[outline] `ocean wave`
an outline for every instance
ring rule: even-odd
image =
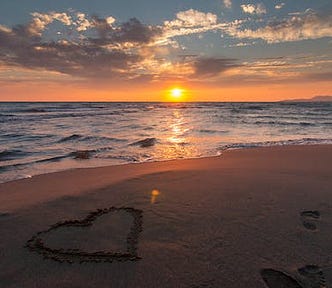
[[[58,141],[56,142],[60,143],[65,142],[76,140],[77,140],[83,137],[82,135],[76,134],[72,134],[72,135],[64,137]]]
[[[97,151],[95,150],[76,150],[78,151],[71,152],[70,155],[72,157],[75,159],[85,160],[88,159],[89,159],[93,156],[91,155]]]
[[[327,144],[332,144],[332,138],[302,138],[300,139],[294,139],[275,141],[250,142],[248,143],[237,143],[227,144],[222,146],[217,150],[219,151],[235,149],[254,148],[265,147],[278,146],[299,145],[306,145]]]
[[[105,159],[109,159],[120,160],[126,163],[133,163],[140,162],[140,158],[136,156],[132,155],[109,155],[102,157]]]
[[[0,173],[6,172],[11,170],[20,168],[21,167],[28,166],[36,162],[28,162],[26,163],[19,163],[4,165],[0,166]]]
[[[115,115],[113,116],[121,115],[123,114],[118,111],[110,111],[99,113],[95,111],[87,112],[74,112],[76,113],[65,112],[59,113],[59,111],[45,111],[45,113],[35,113],[35,115],[32,113],[22,113],[20,112],[16,114],[4,114],[0,115],[0,119],[3,119],[3,121],[13,122],[17,122],[24,121],[30,122],[38,120],[40,121],[45,120],[73,118],[85,118],[85,119],[89,117],[101,117]]]
[[[156,129],[154,127],[148,126],[146,128],[145,126],[142,130],[146,131],[150,131]]]
[[[307,122],[291,122],[273,121],[255,121],[254,124],[259,125],[271,125],[288,126],[315,126],[318,124]],[[251,123],[247,121],[243,121],[243,123],[247,123],[249,124]]]
[[[47,112],[47,110],[42,108],[30,108],[22,110],[18,111],[20,112],[27,113],[43,113]]]
[[[0,113],[0,118],[13,117],[17,116],[14,114],[12,114]]]
[[[3,138],[16,138],[25,136],[24,134],[14,133],[9,133],[5,134],[2,134],[0,137]]]
[[[146,112],[147,111],[154,110],[156,107],[152,105],[149,105],[143,108]]]
[[[104,141],[121,142],[127,142],[127,140],[125,139],[116,138],[112,137],[102,136],[87,136],[83,137],[83,140],[86,141]]]
[[[111,150],[111,147],[100,147],[102,148],[87,150],[77,150],[64,154],[51,157],[44,158],[26,162],[10,164],[6,165],[0,166],[0,172],[7,171],[12,169],[16,169],[21,167],[28,166],[35,164],[57,162],[67,158],[82,160],[90,159],[96,155],[96,154]],[[20,158],[16,155],[22,155],[21,157],[25,156],[30,153],[17,150],[16,151],[10,150],[12,151],[5,151],[0,152],[0,161],[5,161]],[[104,157],[99,157],[102,158]]]
[[[69,157],[72,158],[77,159],[79,158],[75,158],[75,152],[71,152],[71,153],[65,155],[61,155],[52,157],[45,158],[32,161],[25,162],[19,163],[11,164],[0,166],[0,172],[4,172],[16,169],[20,169],[26,167],[36,164],[44,163],[48,163],[57,162]]]
[[[63,155],[45,158],[32,161],[25,162],[19,163],[10,164],[2,166],[0,166],[0,172],[3,172],[15,169],[19,169],[30,166],[35,164],[46,163],[57,162],[71,156],[71,154],[66,154],[68,155]]]
[[[246,109],[251,110],[264,110],[268,107],[264,106],[263,108],[263,106],[253,105],[254,106],[248,105],[250,106],[246,106],[241,109],[248,110]]]
[[[108,141],[121,142],[125,142],[128,140],[122,139],[109,137],[103,136],[86,136],[79,134],[72,134],[72,135],[64,137],[57,141],[57,143],[69,142],[74,141]]]
[[[218,132],[219,131],[208,129],[200,129],[198,132],[202,133],[213,134]]]
[[[96,154],[101,153],[112,150],[114,149],[111,147],[99,147],[101,148],[93,149],[85,149],[73,151],[66,155],[66,157],[74,158],[75,159],[89,159],[96,155]],[[102,157],[97,157],[100,158],[104,158]]]
[[[155,138],[145,138],[145,139],[134,142],[129,145],[132,146],[140,146],[141,148],[145,148],[153,146],[157,143],[157,139]]]
[[[219,130],[205,129],[201,129],[197,131],[200,133],[207,134],[226,134],[230,132],[229,130]]]
[[[38,160],[28,163],[23,163],[26,164],[42,163],[49,162],[55,162],[59,161],[68,157],[68,155],[59,155],[61,156],[56,156],[48,158]]]
[[[13,160],[21,157],[25,157],[28,153],[21,150],[11,149],[13,150],[6,150],[0,151],[0,161],[4,161]]]
[[[300,122],[299,125],[304,126],[316,126],[316,124],[308,122]]]
[[[32,143],[35,141],[40,141],[44,139],[50,139],[56,136],[52,135],[48,135],[48,134],[41,135],[43,134],[37,135],[39,134],[26,134],[12,133],[8,133],[6,134],[0,135],[0,142],[4,142],[5,144],[11,141],[12,142],[13,142],[16,144],[23,142],[28,142]]]

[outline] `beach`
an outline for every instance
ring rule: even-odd
[[[332,145],[294,145],[232,150],[223,151],[220,156],[212,157],[119,165],[94,168],[80,168],[40,175],[0,184],[0,288],[79,287],[245,287],[332,287]]]

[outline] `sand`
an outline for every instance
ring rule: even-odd
[[[292,146],[228,151],[218,157],[71,170],[37,176],[27,179],[0,184],[0,287],[24,288],[29,287],[83,287],[237,287],[332,287],[332,145],[314,146]]]

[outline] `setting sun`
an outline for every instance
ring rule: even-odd
[[[169,100],[172,101],[184,101],[185,95],[186,91],[184,89],[176,87],[177,88],[173,88],[168,91]]]
[[[175,88],[171,90],[171,93],[172,97],[178,98],[181,97],[183,92],[182,90],[183,89]]]

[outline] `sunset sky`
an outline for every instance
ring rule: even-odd
[[[31,1],[1,0],[0,7],[0,101],[158,101],[169,100],[169,90],[176,87],[185,91],[183,100],[194,101],[271,101],[293,98],[307,98],[317,95],[332,95],[332,0],[191,0],[181,1],[123,0],[119,1],[101,0],[59,0],[55,1],[35,0]]]

